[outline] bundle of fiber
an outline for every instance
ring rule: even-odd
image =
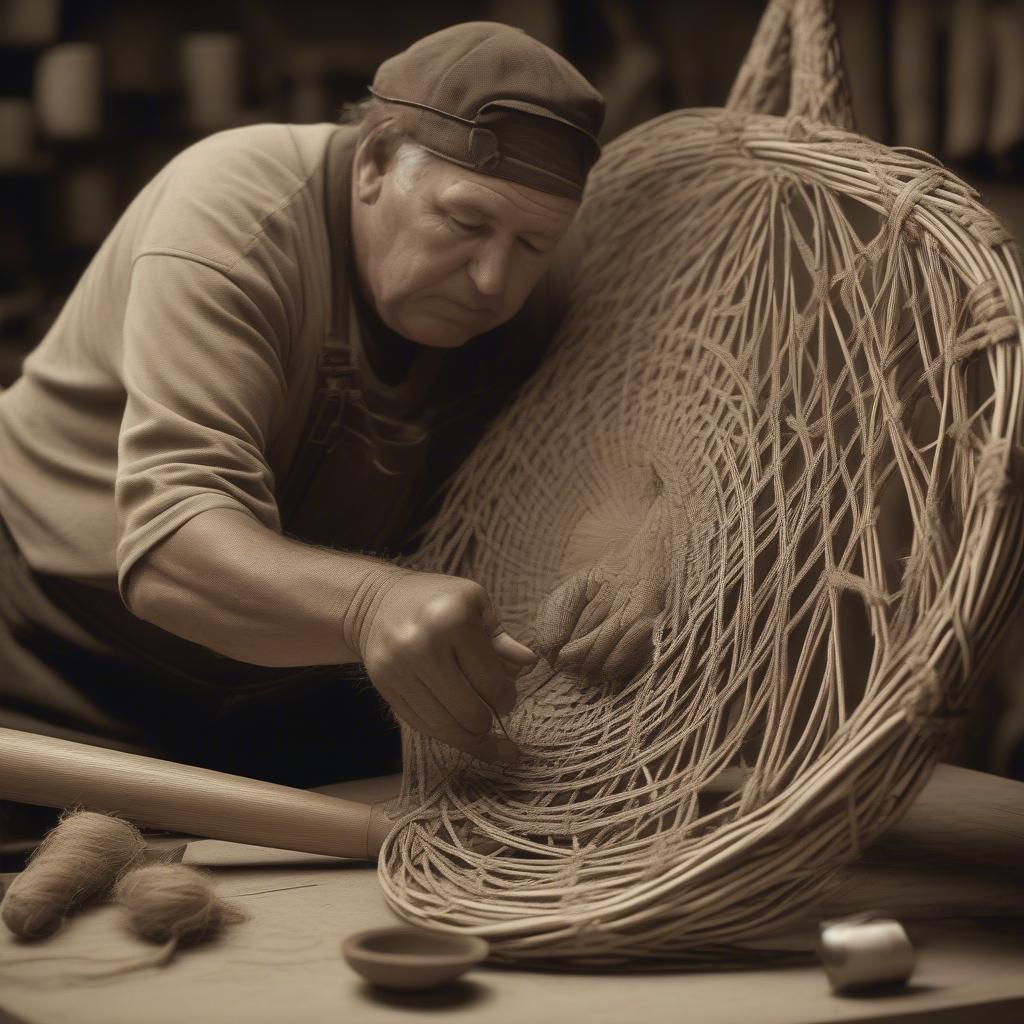
[[[749,961],[774,933],[811,909],[844,864],[900,817],[925,781],[968,704],[971,689],[1017,598],[1024,569],[1022,287],[1019,253],[970,188],[925,155],[888,149],[853,133],[830,13],[823,0],[772,0],[726,109],[678,110],[610,143],[593,174],[580,217],[584,254],[566,321],[544,363],[462,466],[411,565],[473,578],[486,588],[506,629],[536,644],[545,657],[520,683],[521,701],[505,725],[525,754],[516,766],[489,766],[406,730],[404,814],[381,850],[380,879],[391,908],[417,925],[486,936],[497,960],[598,967],[646,960],[720,964]],[[789,113],[769,113],[789,81]]]

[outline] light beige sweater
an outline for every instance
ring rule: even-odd
[[[326,199],[338,176],[328,157],[332,138],[355,139],[356,128],[329,124],[303,126],[270,124],[235,129],[210,136],[179,154],[136,197],[95,256],[49,332],[25,362],[22,377],[0,397],[0,511],[31,566],[38,571],[123,585],[134,563],[193,516],[215,507],[238,507],[273,529],[280,529],[274,486],[291,463],[306,421],[313,390],[317,356],[332,315],[332,267]]]

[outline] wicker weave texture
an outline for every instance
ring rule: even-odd
[[[413,565],[479,580],[509,631],[535,642],[547,657],[520,684],[523,700],[505,725],[527,754],[511,769],[484,766],[422,736],[405,732],[405,817],[383,847],[379,875],[390,906],[411,922],[487,936],[498,959],[598,966],[651,958],[676,962],[738,962],[750,957],[750,942],[788,924],[819,899],[836,871],[906,810],[964,711],[977,675],[1018,597],[1024,560],[1021,484],[1024,304],[1019,253],[970,188],[924,155],[887,149],[835,125],[850,123],[827,9],[821,2],[772,3],[728,109],[674,111],[609,145],[591,180],[581,217],[585,254],[566,323],[544,364],[457,475]],[[779,91],[777,59],[782,36],[794,47],[791,110],[786,118],[755,112]],[[572,667],[640,649],[647,661],[618,660],[626,678],[587,686]]]

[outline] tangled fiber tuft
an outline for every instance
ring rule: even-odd
[[[121,874],[144,854],[145,843],[139,831],[131,824],[114,816],[86,811],[69,811],[39,845],[26,868],[12,883],[4,898],[0,915],[8,928],[17,936],[28,939],[43,938],[55,932],[70,911],[90,898],[106,894]]]
[[[219,899],[207,875],[191,866],[179,864],[148,864],[132,869],[119,880],[114,891],[114,900],[126,910],[131,929],[142,938],[158,943],[172,943],[180,947],[213,937],[227,924],[243,920],[245,915]]]

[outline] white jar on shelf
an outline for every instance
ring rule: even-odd
[[[239,36],[229,33],[203,33],[184,34],[181,42],[180,59],[181,78],[186,98],[188,120],[192,127],[201,131],[214,131],[238,124],[242,117],[242,42]]]
[[[101,131],[103,99],[101,54],[96,46],[85,42],[70,42],[51,47],[41,54],[35,69],[34,97],[40,129],[51,138],[80,139],[96,135]]]

